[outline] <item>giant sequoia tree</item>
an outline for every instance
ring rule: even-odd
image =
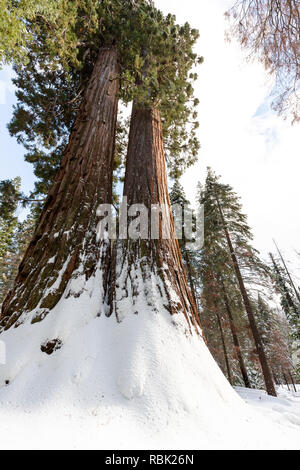
[[[74,51],[68,47],[61,52],[60,45],[53,42],[52,28],[56,33],[61,29],[60,21],[51,23],[41,16],[33,23],[26,17],[26,23],[34,38],[28,42],[28,60],[36,68],[40,65],[41,71],[34,81],[23,81],[23,89],[18,96],[21,103],[16,110],[14,124],[15,131],[27,146],[34,146],[35,156],[38,162],[38,147],[31,142],[40,140],[48,150],[52,148],[52,153],[62,146],[67,130],[71,130],[69,141],[63,153],[59,169],[49,193],[33,238],[22,262],[13,288],[3,303],[1,321],[6,329],[17,320],[21,314],[39,307],[32,321],[39,320],[56,305],[62,296],[71,277],[83,275],[88,279],[98,267],[102,272],[104,298],[109,267],[109,251],[102,241],[96,240],[96,212],[99,204],[112,202],[112,179],[120,71],[120,51],[115,44],[125,30],[131,29],[136,32],[131,22],[122,27],[116,26],[124,14],[123,2],[114,3],[114,9],[111,2],[99,2],[92,7],[91,2],[68,2],[59,19],[63,23],[69,19],[69,37],[76,38],[79,45],[74,56]],[[63,84],[71,81],[82,89],[77,115],[68,109],[68,104],[64,103],[62,117],[58,111],[59,106],[52,108],[52,102],[57,99],[60,104],[66,99],[66,93]],[[50,95],[48,110],[43,119],[40,112]],[[136,12],[129,8],[126,16],[136,21]],[[23,78],[24,65],[20,68],[19,81]],[[46,84],[40,77],[46,71]],[[90,55],[87,61],[83,55]],[[90,22],[86,23],[89,12]],[[71,295],[81,295],[73,291]],[[92,51],[89,42],[94,45]]]
[[[147,221],[148,225],[147,233],[135,240],[120,240],[114,245],[116,271],[112,274],[111,309],[121,318],[130,303],[137,314],[145,304],[156,311],[161,304],[171,313],[184,312],[188,324],[196,326],[198,322],[198,317],[194,299],[189,289],[172,218],[168,190],[163,133],[163,125],[168,126],[171,137],[180,141],[189,116],[193,112],[189,102],[193,102],[193,90],[190,80],[190,70],[197,58],[192,49],[199,32],[190,29],[188,23],[180,29],[174,22],[175,18],[169,15],[166,19],[156,18],[165,31],[165,38],[156,37],[155,29],[141,44],[141,53],[140,70],[136,78],[136,85],[139,92],[134,100],[131,119],[124,189],[125,204],[129,207],[135,204],[142,204],[148,211]],[[163,233],[163,225],[165,221],[159,220],[157,237],[153,235],[153,206],[166,208],[169,227],[166,237]],[[177,171],[184,161],[179,163],[175,152],[175,167]],[[138,307],[141,297],[145,303]],[[167,125],[176,122],[177,128]]]
[[[29,246],[19,270],[14,287],[3,303],[2,322],[6,328],[15,322],[22,313],[31,311],[40,307],[32,322],[40,319],[57,304],[64,292],[71,277],[80,275],[82,270],[87,279],[94,274],[99,262],[103,270],[103,279],[104,295],[108,265],[106,250],[96,240],[96,211],[100,203],[111,202],[112,188],[112,177],[116,123],[117,118],[118,70],[117,51],[110,47],[102,47],[87,87],[58,173],[48,196],[32,241]]]
[[[162,220],[160,222],[159,233],[156,240],[151,232],[151,216],[153,212],[150,206],[157,205],[164,206],[170,210],[162,131],[161,117],[158,109],[148,107],[135,103],[132,114],[124,191],[128,206],[135,204],[142,204],[148,209],[148,232],[145,239],[130,240],[120,240],[115,245],[115,261],[116,271],[113,277],[111,308],[115,311],[118,318],[122,318],[130,304],[137,314],[146,305],[156,311],[162,304],[171,314],[184,312],[189,325],[197,326],[198,316],[194,300],[188,286],[179,246],[175,231],[173,219],[170,213],[168,236],[163,238]]]
[[[55,22],[41,14],[24,20],[29,32],[25,65],[16,65],[19,104],[9,129],[28,150],[27,158],[34,163],[42,184],[37,191],[44,192],[53,178],[53,168],[60,166],[50,190],[33,238],[22,262],[13,288],[3,303],[1,321],[3,328],[9,328],[24,313],[34,311],[33,322],[41,320],[64,296],[79,296],[82,290],[67,289],[70,279],[82,277],[87,281],[97,270],[101,272],[102,296],[98,303],[104,302],[110,274],[114,269],[111,265],[108,241],[97,239],[97,208],[100,204],[112,202],[112,179],[118,100],[120,96],[125,102],[134,101],[128,155],[125,192],[130,202],[148,203],[163,202],[169,205],[165,167],[163,141],[164,136],[175,157],[171,162],[171,172],[179,172],[194,161],[198,145],[194,132],[196,122],[186,131],[187,122],[196,120],[192,83],[196,76],[190,73],[190,68],[198,59],[191,49],[199,34],[187,25],[179,27],[172,15],[165,17],[148,1],[106,1],[94,2],[79,0],[75,2],[64,2],[66,9],[58,12]],[[166,253],[173,253],[169,265],[171,275],[163,281],[168,307],[171,312],[183,310],[189,322],[195,323],[195,309],[186,282],[178,245],[172,232],[171,240],[150,242],[148,246],[148,261],[153,270],[167,271]],[[137,175],[133,169],[135,165],[148,169],[152,184],[148,194],[133,195],[130,185],[135,183],[144,188],[149,175],[143,170]],[[113,275],[112,277],[111,299],[115,296]],[[188,147],[191,152],[183,159],[183,153]],[[174,290],[178,299],[170,301]]]

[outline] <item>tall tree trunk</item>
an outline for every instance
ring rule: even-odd
[[[283,376],[288,389],[289,392],[290,390],[290,389],[288,381],[286,376],[284,372],[282,371]]]
[[[237,258],[234,250],[229,232],[227,226],[220,203],[217,197],[216,198],[224,231],[233,264],[243,300],[248,317],[251,329],[255,343],[260,362],[262,369],[267,392],[268,394],[273,396],[277,396],[274,385],[273,380],[264,349],[262,341],[256,322],[252,306],[247,292],[245,286],[244,281],[242,276]]]
[[[290,284],[294,291],[297,299],[300,305],[300,294],[296,288],[292,278],[285,261],[280,250],[279,249],[275,241],[276,240],[273,240],[276,247],[279,255],[281,259],[285,270],[288,276],[290,283]],[[298,314],[299,315],[300,315],[299,311]]]
[[[281,385],[280,376],[277,376],[277,375],[274,370],[273,368],[272,372],[274,379],[276,385],[279,386]]]
[[[198,311],[197,302],[195,288],[193,279],[191,263],[189,254],[190,253],[186,252],[185,257],[186,263],[186,267],[188,278],[188,280],[191,292],[196,306]]]
[[[69,281],[80,276],[87,280],[99,269],[102,271],[103,295],[104,299],[109,269],[109,256],[110,250],[107,242],[97,241],[97,207],[103,203],[110,203],[112,198],[112,179],[119,85],[118,77],[119,71],[117,52],[116,47],[107,47],[100,50],[93,72],[87,86],[58,172],[45,204],[33,238],[22,262],[13,288],[2,305],[1,325],[6,329],[16,322],[23,313],[36,311],[32,322],[40,321],[50,310],[54,308],[63,296],[79,296],[84,289],[66,291]],[[103,300],[99,298],[99,310]]]
[[[293,377],[291,372],[289,369],[289,374],[291,381],[292,384],[295,392],[297,392],[297,391]]]
[[[216,314],[218,322],[220,333],[223,350],[226,366],[227,370],[228,378],[230,384],[233,385],[233,382],[231,370],[230,366],[229,359],[226,346],[225,339],[223,331],[221,319],[219,314],[217,310],[216,309]]]
[[[229,320],[233,341],[240,367],[244,383],[246,388],[251,388],[250,382],[245,364],[242,355],[238,337],[237,332],[232,313],[229,300],[223,280],[221,278],[221,286],[223,294],[223,298]]]
[[[134,102],[132,112],[124,189],[124,195],[127,199],[127,207],[137,204],[143,204],[148,210],[148,224],[147,239],[119,239],[114,245],[114,257],[119,261],[114,264],[116,271],[112,274],[111,291],[111,310],[120,322],[127,312],[129,304],[133,313],[138,313],[145,308],[149,308],[156,312],[164,308],[171,314],[184,314],[189,328],[196,327],[197,332],[200,325],[194,300],[188,286],[178,241],[175,234],[174,222],[171,214],[166,172],[160,113],[158,109],[150,109]],[[162,233],[162,226],[160,220],[158,240],[151,237],[151,208],[152,204],[163,204],[168,208],[169,216],[169,239],[164,239]]]
[[[293,300],[288,290],[284,279],[283,279],[279,269],[273,255],[270,252],[270,257],[275,270],[279,278],[280,281],[281,279],[281,284],[285,294],[285,297],[289,307],[291,307],[295,314],[299,315],[299,313],[298,309]],[[287,316],[287,312],[285,312],[286,314]]]

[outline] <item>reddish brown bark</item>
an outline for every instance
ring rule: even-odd
[[[13,288],[2,305],[1,326],[6,329],[16,322],[23,313],[37,309],[33,322],[41,319],[56,305],[63,295],[80,295],[80,293],[65,292],[70,279],[83,274],[87,279],[94,274],[99,263],[103,273],[103,288],[105,292],[109,267],[109,250],[101,242],[97,242],[96,232],[97,222],[96,208],[102,203],[110,203],[112,198],[112,178],[119,84],[118,77],[119,71],[117,53],[115,47],[101,49],[92,74],[84,94],[80,108],[62,159],[62,163],[48,196],[33,238],[22,262]]]
[[[218,322],[223,350],[226,366],[228,377],[228,379],[230,384],[233,385],[233,381],[232,376],[229,359],[226,346],[221,319],[217,309],[215,309],[216,314]]]
[[[197,304],[197,298],[194,284],[193,279],[191,264],[190,258],[188,252],[186,252],[186,269],[189,283],[190,289],[199,315],[199,310]]]
[[[246,388],[251,388],[250,382],[245,364],[243,358],[241,351],[240,345],[234,320],[230,305],[230,303],[224,283],[221,278],[221,286],[223,294],[223,298],[226,310],[229,320],[230,327],[234,344],[235,350],[239,364],[243,379]]]
[[[284,372],[282,372],[284,379],[288,389],[288,391],[290,391],[290,387],[288,382],[287,377]]]
[[[297,391],[293,377],[291,371],[289,371],[289,375],[291,380],[291,382],[293,386],[294,391],[297,393]]]
[[[281,385],[280,378],[275,372],[272,368],[272,373],[274,380],[274,381],[277,386]]]
[[[300,305],[300,294],[298,290],[297,290],[293,280],[286,263],[283,257],[281,252],[278,247],[274,239],[274,243],[275,245],[277,250],[280,257],[285,270],[290,282],[290,285],[294,291],[296,297]],[[298,314],[299,316],[299,311]]]
[[[285,282],[281,282],[281,285],[284,291],[285,298],[288,305],[298,316],[299,314],[299,312],[297,307],[294,301],[291,296],[288,288],[287,287]],[[282,275],[272,253],[269,253],[270,257],[276,273],[278,275],[278,279],[282,279]]]
[[[131,267],[135,265],[141,273],[145,281],[144,290],[146,291],[146,280],[150,273],[154,273],[163,285],[163,289],[157,285],[156,290],[160,293],[161,297],[166,299],[165,308],[172,314],[183,313],[190,327],[200,325],[194,300],[189,288],[178,242],[176,238],[173,218],[170,216],[170,239],[163,239],[160,231],[159,239],[151,239],[150,226],[150,220],[151,204],[164,204],[170,207],[165,161],[160,113],[158,109],[150,109],[134,103],[132,112],[124,189],[124,194],[127,198],[128,207],[134,204],[144,204],[149,211],[149,240],[119,240],[115,245],[114,254],[118,257],[117,272],[113,273],[111,297],[112,309],[118,317],[119,309],[119,300],[115,290],[124,287],[125,282],[130,282],[133,302],[138,293],[134,291],[134,280],[130,280],[130,271],[124,281],[124,267],[127,263]],[[146,293],[148,305],[153,307],[151,296]]]
[[[260,362],[266,387],[267,393],[273,396],[277,396],[275,389],[273,380],[264,349],[262,341],[256,322],[253,310],[250,299],[247,292],[236,255],[233,246],[231,239],[223,213],[219,200],[217,198],[217,202],[222,223],[225,235],[230,253],[235,272],[239,285],[240,290],[244,303],[253,337]]]

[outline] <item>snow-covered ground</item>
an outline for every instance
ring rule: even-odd
[[[30,324],[35,312],[28,316],[23,324],[2,333],[0,339],[6,343],[8,364],[0,366],[0,449],[300,449],[300,397],[281,389],[279,399],[270,398],[258,391],[233,390],[214,361],[200,335],[189,335],[186,321],[178,315],[172,317],[164,308],[156,284],[149,286],[157,314],[142,300],[136,305],[138,314],[128,313],[119,324],[114,317],[107,318],[101,309],[99,279],[91,278],[86,285],[71,286],[72,290],[79,289],[83,294],[79,297],[65,297],[42,322]],[[62,346],[50,356],[41,351],[41,345],[52,339],[59,339]]]
[[[193,417],[187,412],[174,411],[173,420],[168,416],[163,419],[145,414],[133,419],[130,410],[126,411],[124,405],[107,407],[101,403],[94,407],[75,406],[73,402],[47,405],[39,404],[36,409],[18,406],[9,400],[1,404],[0,449],[197,449],[300,449],[300,391],[296,396],[292,393],[280,391],[280,398],[270,398],[261,391],[239,389],[238,393],[249,403],[248,418],[243,417],[238,426],[237,417],[219,416],[218,423],[213,417],[211,425],[207,420],[207,409],[213,414],[213,403],[206,403],[202,416]]]
[[[277,391],[278,397],[276,398],[267,395],[265,391],[261,390],[252,390],[239,387],[235,388],[238,393],[243,400],[256,410],[269,419],[284,426],[294,426],[298,427],[298,432],[300,433],[300,384],[295,385],[297,392],[295,392],[292,385],[290,385],[290,390],[288,390],[287,386],[283,386],[277,387]],[[295,442],[297,449],[300,449],[300,434],[299,435],[299,443]]]

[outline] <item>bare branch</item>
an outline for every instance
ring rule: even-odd
[[[285,117],[290,116],[293,123],[300,120],[300,0],[237,0],[235,4],[226,14],[231,24],[230,29],[227,33],[228,38],[237,37],[243,47],[249,51],[249,58],[258,58],[264,65],[267,70],[276,77],[275,96],[273,107],[277,112]]]

